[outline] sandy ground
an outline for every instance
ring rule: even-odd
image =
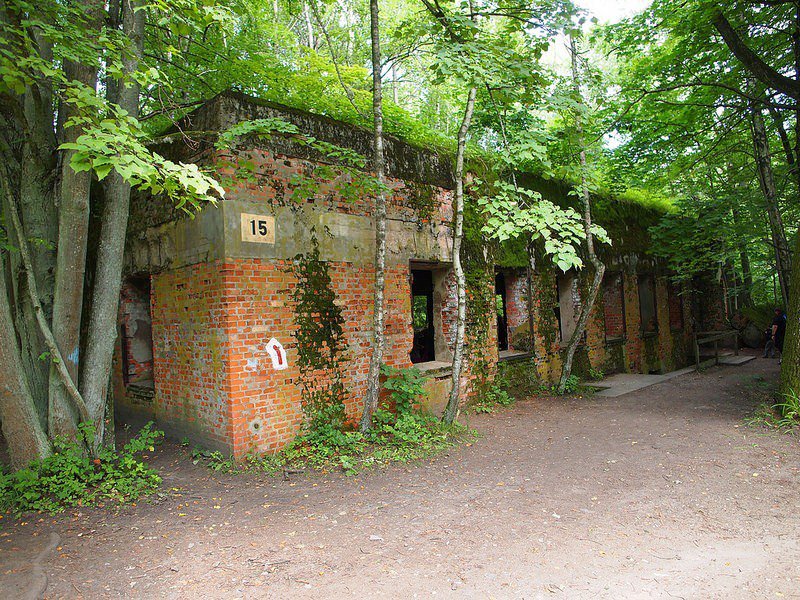
[[[413,466],[397,466],[348,478],[342,475],[294,475],[290,481],[256,475],[220,476],[190,462],[179,448],[164,447],[157,458],[165,481],[160,499],[113,513],[94,509],[53,518],[3,519],[0,534],[0,590],[5,598],[43,593],[46,598],[330,598],[351,596],[389,598],[800,598],[800,447],[798,437],[744,424],[777,375],[777,361],[759,359],[741,367],[719,367],[681,377],[619,398],[533,398],[497,414],[469,418],[483,437],[446,454]]]

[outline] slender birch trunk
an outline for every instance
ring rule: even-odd
[[[112,171],[107,178],[106,199],[102,217],[93,295],[88,327],[86,350],[81,383],[81,392],[92,417],[95,428],[94,450],[100,449],[104,435],[104,420],[110,373],[117,331],[117,320],[131,188],[116,171]],[[142,6],[141,1],[127,0],[122,3],[122,29],[131,42],[131,51],[123,60],[123,70],[128,79],[119,84],[117,104],[134,117],[138,117],[139,97],[139,86],[131,76],[137,69],[142,54],[145,19],[145,11],[136,9]]]
[[[466,319],[466,286],[465,277],[461,260],[461,250],[463,235],[464,205],[464,163],[467,135],[471,122],[475,104],[476,94],[476,87],[470,87],[464,115],[457,135],[457,150],[455,170],[454,222],[453,235],[453,265],[456,281],[458,307],[452,366],[452,387],[443,418],[445,422],[452,423],[457,417],[459,412],[461,391],[461,375],[463,363],[463,348],[465,339]]]
[[[579,154],[581,169],[581,194],[583,205],[583,223],[586,240],[588,258],[594,269],[594,274],[588,297],[582,303],[576,327],[569,341],[562,368],[558,389],[559,393],[563,393],[572,370],[573,361],[575,352],[585,330],[587,321],[596,300],[605,270],[605,266],[595,253],[592,229],[591,200],[586,173],[587,169],[587,163],[583,133],[583,118],[581,113],[583,106],[579,76],[577,50],[574,37],[570,37],[570,47],[573,84],[579,106],[579,110],[575,123],[577,143],[580,150]]]
[[[385,165],[383,142],[383,120],[379,18],[378,0],[370,0],[370,15],[372,48],[373,92],[374,151],[373,164],[380,187],[375,200],[375,240],[376,244],[373,331],[373,345],[369,368],[367,384],[367,392],[360,424],[361,430],[366,433],[372,429],[372,416],[377,406],[380,394],[380,370],[383,360],[385,340],[385,300],[386,224]]]

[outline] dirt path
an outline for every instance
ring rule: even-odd
[[[177,457],[178,450],[165,449],[161,457],[166,493],[159,504],[127,507],[117,516],[97,511],[32,522],[7,522],[0,533],[0,588],[20,595],[30,575],[30,564],[56,532],[61,544],[43,565],[49,598],[333,598],[347,596],[394,598],[428,597],[481,598],[800,598],[800,446],[798,438],[744,425],[743,419],[763,396],[763,382],[777,378],[777,361],[758,360],[742,367],[722,367],[687,375],[620,398],[531,399],[499,414],[470,419],[484,436],[472,444],[417,466],[392,468],[355,477],[305,475],[288,482],[256,476],[216,476]]]

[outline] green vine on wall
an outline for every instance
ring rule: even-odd
[[[297,279],[297,285],[289,291],[295,312],[296,333],[302,404],[308,428],[312,431],[331,428],[341,430],[345,423],[344,392],[343,384],[346,344],[343,327],[345,321],[341,309],[335,302],[336,295],[332,287],[327,262],[320,260],[319,244],[312,230],[311,249],[307,254],[298,254],[289,269]]]
[[[463,260],[466,285],[467,318],[466,323],[467,356],[474,379],[473,384],[473,395],[481,399],[494,385],[494,374],[490,363],[483,349],[488,345],[490,328],[495,320],[491,317],[495,314],[494,278],[493,267],[494,263],[492,248],[487,249],[481,230],[483,219],[475,204],[468,201],[465,205],[464,223]]]

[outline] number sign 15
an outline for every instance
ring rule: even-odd
[[[241,213],[241,237],[242,241],[249,242],[275,244],[275,220],[273,216],[261,215],[245,213]]]

